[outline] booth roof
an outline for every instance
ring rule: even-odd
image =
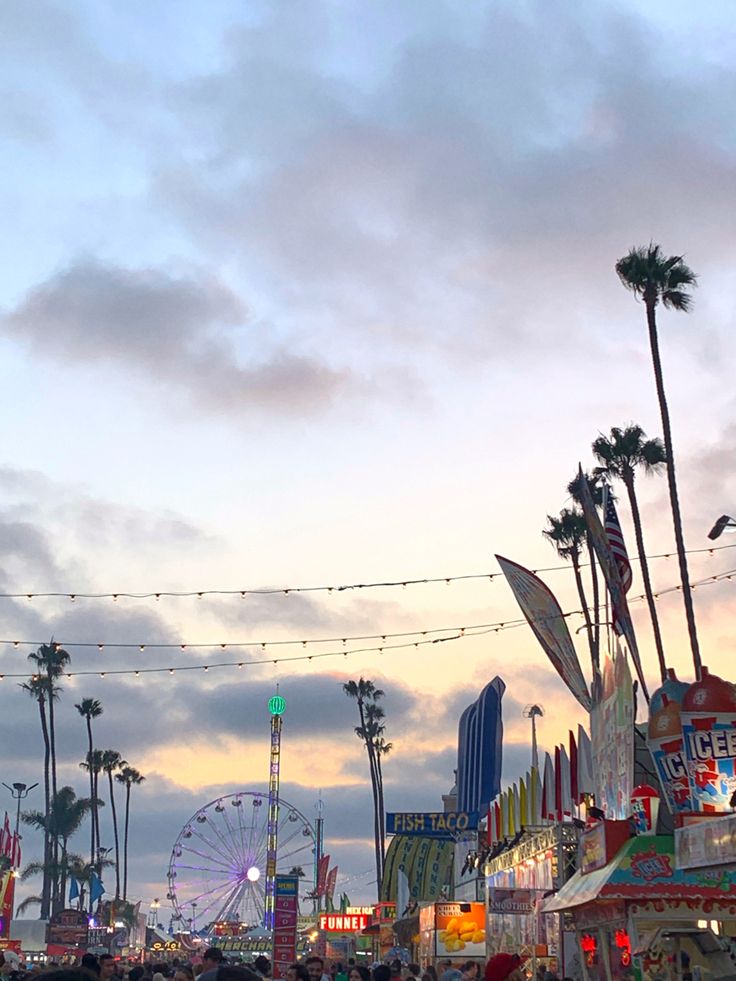
[[[572,909],[599,900],[629,899],[633,900],[672,899],[712,899],[730,900],[736,889],[736,872],[720,870],[714,871],[684,871],[675,867],[673,836],[641,836],[628,840],[614,859],[602,868],[587,874],[577,871],[559,891],[545,902],[542,912],[549,913]]]

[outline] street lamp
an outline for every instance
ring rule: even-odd
[[[544,709],[541,705],[535,704],[529,704],[523,710],[523,716],[531,720],[532,738],[532,766],[538,773],[539,767],[537,742],[536,719],[544,716]]]
[[[29,786],[21,782],[14,782],[12,787],[3,781],[3,785],[9,790],[13,799],[17,801],[17,806],[15,828],[15,840],[16,842],[20,839],[19,832],[21,802],[30,794],[30,792],[38,786],[38,782]],[[14,878],[18,876],[19,872],[18,868],[13,867],[13,872]],[[14,909],[11,909],[11,921],[14,914]]]
[[[724,532],[729,533],[736,532],[736,519],[728,515],[723,514],[717,521],[709,532],[707,537],[711,540],[717,540]]]

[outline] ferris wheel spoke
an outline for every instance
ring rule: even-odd
[[[217,921],[227,918],[227,913],[231,907],[233,897],[237,892],[240,887],[239,883],[229,883],[227,892],[223,901],[222,895],[217,898],[213,897],[211,901],[205,908],[204,912],[208,912],[216,908],[220,908],[214,918]]]
[[[228,882],[220,883],[209,889],[202,892],[192,899],[187,900],[186,905],[190,905],[195,902],[199,905],[199,901],[220,892],[228,889],[232,889],[232,881],[226,881]]]
[[[229,871],[230,866],[224,861],[212,854],[206,854],[188,846],[181,846],[183,854],[185,852],[195,855],[204,860],[212,862],[221,866],[223,871]]]
[[[279,843],[278,854],[279,860],[285,860],[292,857],[299,855],[305,847],[301,845],[288,851],[283,851]]]
[[[301,835],[301,829],[297,827],[296,829],[291,832],[288,836],[282,834],[281,829],[279,829],[278,837],[279,845],[279,851],[282,846],[286,846],[290,844],[294,839],[297,835]]]
[[[259,920],[263,920],[265,909],[265,904],[263,900],[265,896],[265,890],[262,890],[254,884],[250,883],[251,887],[250,892],[257,912]]]
[[[218,856],[222,854],[221,849],[216,844],[205,837],[202,833],[195,829],[192,829],[193,834],[197,836],[200,840]],[[228,856],[231,861],[237,865],[237,856],[228,845],[227,842],[223,842],[224,848],[224,853]]]
[[[250,864],[252,864],[252,850],[246,846],[245,835],[245,829],[243,821],[243,809],[242,807],[238,809],[238,828],[237,832],[246,861]]]
[[[217,868],[213,868],[202,866],[177,865],[177,870],[186,870],[200,872],[207,872],[216,875],[222,875],[224,870]]]
[[[230,820],[228,813],[227,808],[223,808],[222,814],[230,836],[231,840],[235,841],[237,839],[236,832]],[[242,807],[237,808],[239,815],[242,810]]]
[[[238,854],[237,842],[225,837],[223,834],[214,822],[210,822],[210,824],[214,833],[222,844],[223,848],[226,848],[232,856],[237,866],[241,866],[242,862],[241,858]]]

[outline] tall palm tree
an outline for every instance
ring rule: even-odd
[[[99,853],[102,839],[101,839],[99,815],[99,808],[104,805],[104,801],[100,798],[99,791],[99,776],[103,769],[103,751],[94,749],[92,753],[88,753],[84,761],[79,764],[80,767],[92,775],[93,796],[94,806],[93,808],[92,817],[95,827],[95,855],[93,858],[93,863],[95,862]]]
[[[115,851],[116,892],[114,896],[116,900],[120,898],[120,864],[119,841],[117,814],[114,793],[113,773],[128,764],[116,750],[103,750],[102,755],[102,770],[108,775]]]
[[[660,439],[647,439],[646,434],[640,426],[632,424],[623,429],[614,426],[608,437],[601,435],[592,443],[593,453],[601,465],[595,469],[597,473],[609,479],[620,479],[626,487],[632,514],[643,582],[653,629],[655,643],[662,681],[666,680],[666,665],[663,645],[644,543],[641,518],[635,486],[636,469],[641,467],[647,475],[661,473],[666,465],[666,453],[664,445]]]
[[[128,860],[129,823],[130,805],[130,794],[132,785],[139,785],[146,779],[138,770],[128,765],[121,765],[120,772],[116,773],[115,780],[125,785],[126,790],[125,805],[124,828],[123,867],[123,900],[127,900]]]
[[[658,244],[652,243],[647,247],[634,248],[616,263],[616,271],[623,285],[644,302],[666,454],[668,484],[683,595],[691,649],[696,676],[699,680],[703,671],[689,577],[676,478],[676,472],[669,411],[664,385],[656,318],[656,308],[659,303],[665,308],[688,313],[692,302],[689,289],[697,285],[697,277],[685,263],[682,256],[665,256]]]
[[[370,741],[375,759],[377,790],[380,837],[382,855],[385,855],[385,813],[381,757],[389,754],[393,746],[384,740],[385,727],[384,723],[385,715],[384,708],[374,701],[366,704],[365,709],[365,721],[366,737]]]
[[[102,705],[99,700],[91,698],[85,698],[79,703],[74,705],[81,717],[85,719],[88,739],[88,752],[87,757],[88,761],[92,759],[93,750],[92,719],[99,718],[103,711]],[[93,864],[96,856],[95,847],[96,821],[96,792],[93,768],[89,766],[90,795],[93,805],[90,822],[91,828],[90,863]]]
[[[361,677],[358,682],[352,681],[343,684],[343,691],[346,696],[355,700],[359,709],[360,726],[355,728],[355,733],[364,743],[368,758],[374,809],[374,834],[377,886],[377,893],[380,898],[384,854],[382,847],[382,840],[380,822],[380,812],[378,784],[378,768],[374,744],[368,733],[366,714],[366,709],[368,705],[377,703],[383,696],[384,692],[376,687],[372,681]]]
[[[572,563],[577,590],[584,618],[590,653],[593,675],[594,679],[599,675],[599,667],[598,652],[596,648],[594,631],[580,569],[580,559],[583,547],[586,542],[587,527],[583,514],[576,510],[564,508],[558,517],[547,515],[548,526],[541,534],[551,543],[560,557]]]
[[[55,683],[63,674],[71,659],[69,653],[52,641],[47,645],[41,645],[38,650],[28,655],[28,659],[34,663],[38,674],[46,676],[49,692],[60,692],[61,688]],[[48,701],[48,719],[51,774],[51,790],[52,798],[56,797],[57,791],[55,722],[54,713],[54,704],[55,698],[51,697]]]
[[[45,676],[33,675],[28,682],[21,683],[20,687],[37,703],[44,746],[44,805],[46,814],[50,814],[51,802],[50,758],[51,759],[47,709],[48,704],[58,697],[57,692],[49,686],[48,680]],[[51,880],[50,869],[53,859],[50,836],[47,829],[44,829],[44,870],[42,889],[40,900],[40,915],[42,919],[46,919],[50,916],[51,898]]]
[[[600,595],[598,573],[598,562],[590,533],[586,522],[585,531],[585,537],[590,567],[593,596],[593,624],[594,642],[596,654],[596,663],[600,665]],[[602,492],[601,479],[596,475],[585,472],[583,476],[586,482],[592,499],[595,505],[600,507],[602,503]],[[567,484],[567,491],[578,506],[582,508],[582,499],[578,474]]]

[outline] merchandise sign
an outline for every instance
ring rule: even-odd
[[[675,846],[676,866],[681,869],[690,869],[721,865],[736,865],[736,814],[731,814],[723,817],[705,818],[689,824],[675,830]]]
[[[544,895],[544,890],[522,889],[488,888],[488,909],[490,914],[515,915],[528,915],[534,913],[537,907],[537,901]]]
[[[322,914],[319,918],[319,929],[324,932],[343,933],[355,933],[363,931],[369,924],[370,918],[367,914]]]
[[[478,827],[479,815],[477,811],[470,812],[458,811],[459,812],[390,813],[386,814],[386,833],[392,835],[414,836],[447,840],[453,840],[457,834],[472,831],[476,831]]]
[[[462,957],[485,957],[485,911],[484,904],[480,902],[470,903],[438,903],[435,907],[435,952],[437,956],[462,953]]]
[[[286,979],[288,967],[296,961],[299,880],[296,876],[279,875],[275,876],[274,898],[273,963],[273,979]]]

